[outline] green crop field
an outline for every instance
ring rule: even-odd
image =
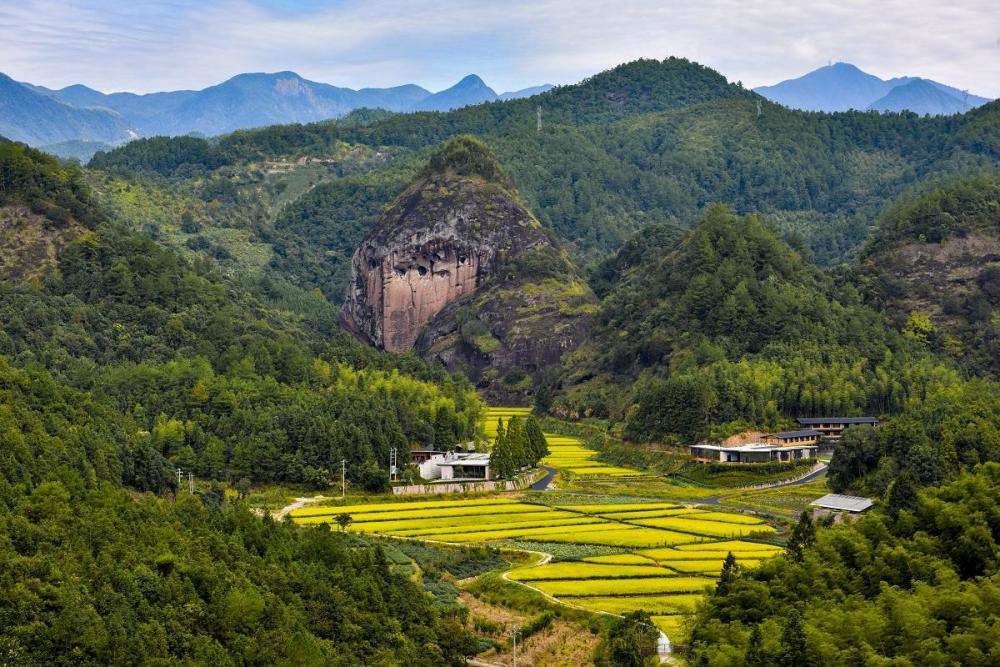
[[[292,511],[292,519],[301,524],[334,523],[338,514],[350,514],[349,531],[462,544],[487,544],[545,552],[556,557],[545,565],[518,567],[507,574],[509,578],[571,604],[597,611],[620,613],[641,609],[655,615],[657,626],[675,637],[706,588],[712,587],[728,552],[732,551],[740,565],[750,568],[783,551],[777,546],[739,539],[750,535],[771,536],[776,530],[758,517],[681,504],[714,492],[709,489],[680,487],[663,478],[655,478],[629,468],[604,464],[579,438],[546,434],[551,454],[542,463],[558,470],[557,482],[568,484],[573,492],[548,492],[524,494],[531,502],[512,497],[377,503],[343,506],[314,506]],[[484,433],[492,439],[498,419],[527,416],[528,408],[487,409],[483,422]]]
[[[641,610],[656,614],[680,614],[692,612],[703,596],[699,594],[677,594],[673,595],[644,595],[628,597],[624,596],[608,596],[578,597],[571,600],[573,604],[599,611],[621,614]]]
[[[740,537],[762,533],[774,533],[774,528],[764,523],[754,524],[747,524],[727,523],[720,521],[705,521],[698,518],[674,517],[657,518],[636,520],[634,524],[649,527],[670,529],[704,536],[717,537]]]
[[[685,574],[694,573],[705,573],[714,575],[720,573],[723,567],[725,558],[717,558],[706,560],[664,560],[658,561],[661,565],[677,572]],[[763,561],[759,559],[741,558],[737,557],[737,563],[742,567],[755,567]]]
[[[648,565],[655,560],[643,556],[629,553],[623,553],[621,554],[614,554],[584,557],[583,562],[607,564],[634,565]]]
[[[603,579],[657,577],[663,577],[671,573],[647,560],[645,564],[635,565],[582,562],[571,562],[551,563],[540,566],[521,568],[516,569],[509,573],[509,577],[518,581],[535,581],[569,579]]]
[[[608,596],[625,596],[672,593],[688,593],[701,592],[705,589],[714,586],[714,578],[694,576],[662,576],[654,577],[623,579],[588,579],[532,581],[531,585],[548,594],[559,597]]]
[[[602,504],[597,503],[593,504],[583,504],[557,505],[560,509],[564,509],[578,512],[597,513],[603,514],[613,512],[630,512],[637,511],[681,509],[678,505],[666,503],[606,503]]]
[[[731,540],[727,541],[710,542],[701,544],[691,544],[679,545],[677,549],[683,551],[713,550],[725,553],[729,551],[749,552],[756,551],[764,551],[774,553],[780,553],[783,549],[775,545],[744,541],[742,540]]]
[[[294,517],[302,517],[322,515],[334,515],[342,513],[349,513],[353,516],[368,512],[390,512],[400,510],[423,510],[437,508],[447,508],[512,504],[517,503],[515,499],[505,498],[481,498],[475,499],[440,501],[410,502],[375,503],[360,505],[350,505],[340,506],[320,505],[307,507],[294,510],[290,513]]]
[[[705,511],[692,508],[679,508],[677,509],[649,510],[634,512],[618,512],[602,513],[599,515],[605,518],[622,520],[676,516],[702,515],[706,513]]]

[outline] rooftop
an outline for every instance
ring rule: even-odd
[[[438,466],[488,466],[490,461],[490,453],[470,453],[466,454],[460,453],[456,453],[445,460],[437,461]]]
[[[853,512],[862,512],[873,506],[873,502],[870,498],[852,496],[837,494],[828,494],[810,503],[810,505],[826,509]]]
[[[815,445],[802,445],[798,447],[793,447],[782,445],[776,445],[764,443],[747,443],[749,444],[729,445],[724,445],[702,444],[692,445],[693,448],[705,449],[713,451],[740,452],[759,452],[782,451],[787,451],[799,448],[815,448]]]
[[[866,416],[864,417],[801,417],[797,418],[798,422],[803,425],[832,424],[877,424],[879,420],[876,417]]]
[[[780,439],[785,439],[797,437],[817,437],[821,435],[820,431],[813,429],[805,429],[803,430],[789,431],[774,433],[773,436]]]

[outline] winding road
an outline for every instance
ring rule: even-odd
[[[556,473],[556,469],[548,466],[539,466],[546,470],[546,475],[541,479],[530,486],[530,490],[541,491],[545,491],[549,490],[549,486]]]

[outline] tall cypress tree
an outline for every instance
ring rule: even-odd
[[[527,418],[525,425],[525,431],[531,453],[531,463],[535,464],[549,454],[547,442],[537,419],[532,415]]]
[[[504,479],[512,477],[515,468],[511,453],[509,438],[507,433],[504,428],[502,421],[498,418],[497,434],[491,451],[490,460],[490,467],[493,477]]]
[[[516,470],[531,464],[530,455],[523,422],[520,418],[512,417],[508,423],[506,438],[514,468]]]
[[[763,636],[759,624],[756,624],[751,633],[744,659],[744,664],[748,667],[762,667],[766,664],[763,646]]]
[[[788,543],[787,548],[793,560],[801,560],[804,550],[816,541],[816,529],[810,515],[807,511],[803,511],[800,516],[800,519],[793,530]]]
[[[781,640],[781,650],[778,662],[781,667],[806,667],[810,664],[806,651],[806,639],[803,619],[800,611],[793,607],[789,611]]]
[[[716,588],[716,595],[723,596],[728,594],[732,583],[736,580],[738,573],[738,565],[734,554],[730,551],[725,559]]]

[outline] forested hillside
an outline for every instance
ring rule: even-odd
[[[887,210],[862,256],[862,269],[869,282],[870,299],[877,307],[887,309],[896,325],[913,338],[930,349],[955,356],[972,367],[1000,377],[1000,232],[1000,172],[992,170],[960,178],[938,179],[907,194]]]
[[[799,537],[787,555],[768,561],[752,571],[740,574],[734,566],[727,567],[716,590],[697,615],[691,649],[694,664],[718,665],[783,666],[890,664],[899,665],[990,665],[998,656],[996,603],[1000,530],[998,522],[997,489],[1000,484],[1000,464],[990,463],[937,487],[918,492],[915,485],[890,496],[889,509],[869,514],[853,523],[817,529],[807,524],[795,532]]]
[[[143,140],[94,158],[95,168],[154,172],[184,184],[192,173],[242,173],[262,160],[327,159],[346,146],[377,151],[385,157],[341,185],[325,185],[312,204],[291,207],[273,222],[280,245],[308,259],[302,272],[278,253],[271,266],[304,287],[319,287],[334,301],[344,276],[336,238],[356,235],[357,212],[367,215],[389,202],[394,190],[386,184],[407,182],[412,175],[412,154],[422,154],[451,136],[466,132],[483,138],[514,177],[515,184],[544,225],[569,244],[579,259],[598,261],[646,223],[676,222],[690,227],[712,201],[726,203],[739,213],[767,213],[785,236],[813,254],[821,264],[835,263],[853,257],[885,202],[932,173],[957,173],[996,163],[1000,153],[995,138],[1000,120],[996,102],[959,117],[921,118],[913,114],[842,113],[823,114],[792,111],[765,101],[707,69],[684,60],[635,62],[529,99],[492,103],[446,113],[396,115],[366,123],[350,121],[275,127],[234,133],[212,144],[198,139]],[[257,176],[257,189],[283,176]],[[537,109],[541,108],[541,131],[537,130]]]
[[[204,479],[246,488],[255,483],[279,481],[326,488],[343,458],[351,459],[350,482],[359,488],[384,489],[390,447],[407,448],[411,442],[453,442],[474,437],[480,403],[467,382],[412,357],[388,357],[333,332],[331,311],[318,296],[302,316],[281,302],[221,274],[208,259],[191,262],[116,222],[95,201],[77,169],[64,167],[35,151],[3,142],[4,201],[39,211],[23,225],[61,225],[64,210],[81,230],[36,282],[7,278],[0,284],[0,496],[3,662],[21,665],[195,664],[248,665],[464,664],[464,654],[477,650],[460,623],[436,606],[418,583],[391,572],[380,548],[321,529],[304,530],[258,518],[216,484],[193,496],[175,489],[177,467]]]

